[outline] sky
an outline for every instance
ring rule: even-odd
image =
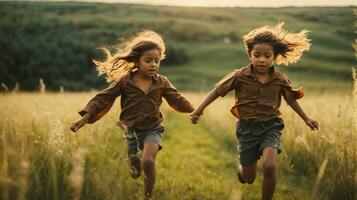
[[[295,6],[299,7],[304,6],[357,6],[357,0],[69,0],[72,1],[99,2],[116,3],[144,4],[157,5],[185,6],[191,6],[214,7],[274,7]],[[68,1],[64,0],[62,1]]]

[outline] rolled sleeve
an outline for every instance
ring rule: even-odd
[[[293,87],[290,82],[289,79],[286,78],[285,81],[284,86],[283,84],[282,94],[285,100],[289,105],[294,101],[303,97],[304,96],[304,92],[302,88],[293,88]]]
[[[220,95],[218,96],[224,97],[225,95],[236,87],[237,79],[237,71],[235,71],[227,75],[216,84],[215,87],[216,92]]]
[[[88,104],[78,113],[83,117],[86,113],[90,113],[91,115],[90,120],[89,118],[88,123],[93,123],[103,117],[110,109],[114,103],[117,96],[118,97],[122,92],[122,82],[123,81],[119,80],[118,81],[114,81],[110,86],[100,92],[88,102]]]
[[[167,78],[164,78],[164,83],[163,96],[171,107],[177,111],[179,112],[190,113],[194,111],[194,108],[187,98],[186,98],[177,91],[177,90]]]

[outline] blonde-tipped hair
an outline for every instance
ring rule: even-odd
[[[297,62],[301,57],[304,51],[309,50],[311,45],[310,41],[307,37],[308,30],[303,30],[298,33],[292,33],[284,29],[284,23],[280,23],[273,27],[269,26],[265,26],[255,29],[251,31],[247,34],[243,36],[243,41],[245,45],[247,54],[248,53],[249,57],[253,48],[255,44],[266,43],[272,45],[276,57],[275,62],[278,64],[282,64],[287,65]]]
[[[96,65],[96,68],[98,72],[98,75],[106,74],[106,78],[107,82],[115,81],[119,79],[128,72],[136,70],[135,61],[138,61],[144,52],[154,49],[158,49],[160,53],[160,58],[162,61],[165,57],[165,45],[163,40],[161,36],[157,33],[153,31],[147,30],[135,34],[131,39],[122,41],[115,50],[117,51],[112,55],[109,49],[105,47],[101,48],[105,53],[107,58],[103,61],[93,59],[93,61]]]

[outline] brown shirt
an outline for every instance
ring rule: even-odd
[[[129,128],[134,128],[140,130],[145,130],[153,128],[159,124],[164,119],[159,109],[162,102],[162,96],[166,99],[169,105],[177,111],[189,113],[193,111],[194,109],[190,102],[185,97],[181,95],[165,76],[157,74],[153,77],[153,82],[151,87],[146,94],[134,83],[133,78],[134,72],[130,72],[122,77],[120,80],[115,81],[107,88],[103,90],[93,98],[89,102],[85,108],[79,112],[81,116],[89,112],[92,116],[87,123],[93,123],[106,114],[113,104],[117,96],[121,96],[121,104],[120,123],[123,124]]]
[[[279,109],[281,102],[281,97],[282,95],[288,104],[289,104],[295,100],[304,97],[303,89],[295,89],[291,86],[290,82],[285,74],[276,70],[273,66],[270,71],[271,75],[270,79],[265,83],[263,84],[257,80],[253,72],[251,64],[247,66],[236,70],[229,74],[216,84],[215,88],[219,95],[223,97],[230,91],[234,89],[235,91],[235,104],[232,108],[231,111],[234,116],[241,120],[250,121],[266,121],[274,118],[280,115]]]

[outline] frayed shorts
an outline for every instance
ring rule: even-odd
[[[160,145],[159,146],[159,150],[163,149],[162,148],[162,135],[165,129],[164,128],[160,123],[159,125],[151,129],[149,129],[145,131],[139,132],[134,131],[136,130],[128,130],[125,135],[125,139],[128,147],[128,155],[137,154],[139,150],[140,151],[143,150],[144,144],[151,143]]]
[[[272,147],[277,149],[279,154],[281,151],[280,142],[281,132],[284,127],[284,121],[280,118],[275,118],[269,121],[259,122],[242,122],[238,121],[236,124],[236,135],[238,139],[239,147],[239,159],[242,166],[248,166],[253,164],[262,157],[262,152],[264,148],[268,147]]]

